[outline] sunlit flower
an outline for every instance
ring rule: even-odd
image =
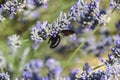
[[[21,47],[22,43],[22,40],[18,39],[20,38],[20,36],[15,34],[13,35],[8,37],[8,45],[12,48],[17,48]]]

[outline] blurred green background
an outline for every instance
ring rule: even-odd
[[[31,49],[30,53],[28,54],[26,62],[28,62],[32,59],[40,59],[45,60],[46,57],[49,56],[54,58],[60,61],[61,64],[64,65],[66,64],[66,62],[68,59],[72,54],[74,50],[68,50],[67,52],[63,53],[58,53],[54,50],[56,49],[50,49],[48,44],[47,41],[44,41],[36,51],[32,49],[33,41],[30,40],[30,27],[31,29],[32,25],[35,25],[36,21],[37,20],[31,20],[27,21],[24,23],[20,21],[18,16],[16,15],[14,19],[6,19],[6,21],[4,22],[0,22],[0,52],[1,50],[4,54],[6,58],[7,56],[8,62],[11,62],[11,59],[8,58],[11,57],[10,50],[7,44],[7,37],[13,34],[17,34],[21,36],[21,39],[26,40],[24,39],[29,39],[29,41],[25,42],[23,42],[22,46],[19,50],[17,57],[15,58],[16,60],[14,62],[16,70],[17,72],[17,67],[18,69],[19,65],[17,65],[20,61],[19,62],[19,57],[23,55],[22,54],[24,50],[26,47],[30,47]],[[40,18],[38,20],[42,21],[40,22],[47,21],[50,23],[57,19],[60,12],[61,11],[68,12],[70,8],[75,2],[77,0],[50,0],[48,4],[48,8],[41,8],[40,11]],[[95,57],[94,56],[93,54],[89,54],[89,56],[87,56],[83,54],[79,51],[76,55],[66,67],[63,72],[63,75],[65,75],[69,73],[70,71],[71,70],[75,68],[82,68],[82,67],[86,61],[87,62],[90,63],[91,66],[95,66],[100,65],[100,61]],[[120,11],[116,10],[115,11],[115,12],[110,15],[111,20],[108,24],[107,26],[110,28],[111,34],[115,34],[116,32],[115,24],[119,19],[120,21]],[[101,0],[101,7],[107,10],[108,10],[109,6],[109,0]],[[46,74],[46,69],[47,68],[43,69],[43,75]],[[107,53],[110,53],[110,52],[105,52],[106,54],[103,55],[106,59]],[[63,39],[63,43],[64,41],[66,39]],[[99,36],[99,34],[95,35],[98,36]],[[68,38],[66,37],[61,37],[64,38]],[[20,13],[18,13],[19,15],[20,17]]]

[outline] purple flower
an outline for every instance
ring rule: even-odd
[[[43,65],[43,64],[42,60],[31,60],[30,63],[26,64],[24,71],[22,73],[22,78],[26,79],[29,80],[27,79],[34,80],[41,80],[42,79],[41,76],[41,72]]]
[[[72,70],[70,73],[70,80],[75,80],[77,75],[80,71],[79,69],[74,69],[76,70]]]
[[[22,41],[23,40],[19,40],[20,36],[15,34],[13,35],[8,37],[8,45],[12,48],[17,48],[21,47]]]
[[[8,73],[0,73],[0,80],[10,80],[10,75],[9,77]]]
[[[20,11],[24,8],[25,4],[24,2],[26,1],[23,1],[19,2],[16,0],[17,1],[11,0],[13,1],[8,0],[4,3],[6,4],[0,4],[1,8],[0,6],[0,16],[4,17],[5,18],[9,17],[11,20],[13,18],[17,11]],[[2,21],[2,20],[1,19],[1,21]]]
[[[62,67],[61,67],[59,62],[52,58],[50,58],[46,61],[46,65],[48,68],[48,78],[51,79],[56,79],[60,77],[62,71]]]
[[[115,25],[115,26],[118,31],[120,31],[120,19]]]
[[[42,60],[31,60],[29,64],[29,66],[32,70],[32,71],[36,73],[36,72],[40,72],[43,66],[44,65]]]
[[[115,8],[116,6],[120,11],[120,0],[111,0],[110,5],[111,8]]]
[[[25,70],[22,74],[22,77],[25,79],[31,79],[32,77],[32,72],[26,70],[26,72]]]
[[[11,13],[9,16],[10,19],[13,19],[14,18],[14,14]]]
[[[17,12],[25,11],[23,12],[28,11],[23,8],[27,8],[29,11],[33,11],[33,9],[35,9],[43,5],[47,5],[47,2],[50,0],[20,0],[22,1],[16,0],[11,0],[13,1],[9,0],[7,0],[2,4],[0,4],[0,14],[1,18],[0,16],[0,21],[4,21],[4,18],[8,18],[8,16],[11,20]],[[36,13],[34,12],[33,14],[31,13],[32,16],[36,18],[37,17],[39,16],[36,12],[37,16],[33,15]]]
[[[88,75],[92,72],[92,69],[88,63],[85,63],[83,67],[83,74]]]

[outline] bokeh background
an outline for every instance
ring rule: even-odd
[[[12,34],[16,34],[20,35],[22,40],[28,39],[28,41],[24,42],[23,42],[22,46],[19,50],[16,57],[15,58],[14,63],[14,67],[16,70],[16,74],[18,73],[17,70],[19,66],[18,67],[18,63],[20,63],[19,57],[22,56],[23,52],[24,51],[26,47],[30,47],[30,53],[28,54],[26,62],[28,62],[32,59],[41,59],[45,61],[47,57],[52,57],[60,61],[61,65],[64,66],[69,58],[70,58],[72,54],[77,47],[73,48],[69,48],[63,47],[60,49],[59,49],[61,45],[65,45],[73,47],[72,46],[71,44],[70,46],[68,41],[67,41],[70,36],[65,37],[63,36],[61,40],[60,45],[58,45],[58,47],[54,49],[50,49],[49,47],[48,40],[44,41],[39,47],[37,50],[32,49],[33,41],[31,41],[30,36],[30,29],[34,24],[35,26],[36,21],[39,20],[42,22],[44,21],[48,21],[50,23],[57,19],[59,15],[60,11],[68,12],[70,8],[75,2],[77,0],[50,0],[48,3],[48,8],[40,7],[39,11],[40,15],[40,17],[36,19],[32,19],[32,18],[27,20],[23,19],[21,22],[21,18],[23,18],[23,15],[20,15],[23,13],[18,13],[13,19],[9,19],[9,18],[4,21],[6,22],[0,22],[0,51],[2,51],[4,56],[5,56],[8,61],[8,63],[12,62],[11,58],[12,58],[10,51],[10,49],[7,44],[8,36],[11,36]],[[94,67],[100,65],[101,63],[95,55],[91,53],[92,54],[86,53],[82,53],[84,52],[80,49],[77,53],[72,59],[68,65],[67,64],[63,72],[63,75],[68,75],[69,71],[76,68],[82,68],[85,62],[87,62],[92,66]],[[120,20],[120,11],[116,9],[110,16],[111,20],[110,21],[107,25],[110,31],[110,35],[120,34],[120,31],[115,27],[115,23],[119,20]],[[109,8],[109,0],[101,0],[101,7],[107,11]],[[107,50],[102,55],[102,56],[107,59],[107,54],[110,53],[110,47],[109,46]],[[101,35],[98,30],[95,34],[97,40],[99,40],[99,36]],[[47,72],[46,67],[44,67],[42,75],[44,76]],[[74,27],[75,27],[79,24],[75,24],[74,22]],[[81,34],[82,37],[86,37],[86,35],[83,35]],[[89,0],[88,1],[89,3]]]

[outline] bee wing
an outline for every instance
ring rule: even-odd
[[[61,33],[63,36],[68,36],[74,34],[75,32],[71,30],[62,30]]]

